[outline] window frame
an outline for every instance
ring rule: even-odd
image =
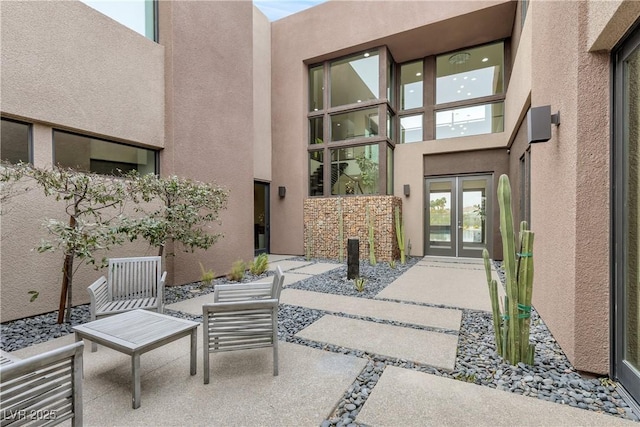
[[[387,82],[388,78],[392,80],[395,72],[395,64],[387,46],[377,46],[324,61],[320,63],[310,63],[306,68],[306,74],[308,81],[308,87],[306,125],[308,130],[307,145],[307,158],[313,151],[323,151],[324,155],[323,174],[323,195],[311,195],[309,162],[307,162],[307,179],[309,183],[307,197],[347,197],[351,194],[332,195],[330,186],[331,168],[331,150],[377,144],[379,160],[378,167],[378,192],[371,195],[384,195],[388,194],[387,175],[387,147],[394,148],[395,144],[388,133],[387,119],[389,114],[392,120],[391,133],[395,131],[394,118],[396,114],[396,110],[389,97],[397,99],[395,95],[395,82]],[[331,77],[330,68],[332,63],[376,50],[379,58],[378,63],[378,99],[331,107]],[[377,109],[378,119],[378,132],[376,136],[359,137],[334,141],[331,131],[332,116],[364,110]],[[323,109],[311,109],[311,70],[316,69],[322,65],[323,87]],[[311,143],[311,121],[315,118],[323,118],[323,143]]]
[[[396,120],[395,135],[401,135],[400,117],[423,114],[423,141],[436,140],[436,122],[435,117],[437,112],[466,107],[470,107],[504,102],[506,95],[511,69],[510,38],[503,38],[480,44],[463,47],[447,52],[441,52],[422,58],[416,58],[396,64],[396,75],[400,75],[401,67],[423,59],[423,107],[401,110],[398,100],[398,120]],[[490,45],[503,42],[503,79],[502,92],[498,94],[438,104],[436,103],[437,57],[443,55],[451,55],[461,51]],[[400,78],[397,78],[395,83],[396,99],[400,98],[401,85]],[[398,137],[396,142],[400,145],[401,141]],[[463,137],[470,137],[476,135],[468,135]]]
[[[28,126],[27,127],[27,146],[28,160],[22,162],[34,165],[34,156],[33,133],[33,123],[26,122],[24,121],[2,116],[0,117],[0,121],[5,121]],[[0,159],[3,163],[6,159]]]
[[[52,136],[52,164],[53,164],[59,167],[67,167],[65,166],[60,166],[56,160],[56,140],[55,136],[56,132],[72,135],[80,137],[109,143],[122,146],[151,151],[153,153],[154,169],[154,175],[160,175],[160,165],[159,156],[160,150],[140,146],[121,142],[87,134],[56,128],[51,128]],[[112,174],[105,174],[91,170],[82,170],[74,168],[70,168],[80,172],[91,173],[108,176],[117,176]],[[97,161],[101,159],[93,159]]]

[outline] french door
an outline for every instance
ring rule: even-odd
[[[614,56],[614,101],[613,178],[613,252],[612,256],[614,296],[614,374],[627,392],[640,403],[640,28],[637,28]]]
[[[490,240],[492,226],[490,209],[492,205],[491,196],[492,175],[469,175],[462,176],[427,178],[425,182],[425,255],[460,257],[482,257],[482,251]]]

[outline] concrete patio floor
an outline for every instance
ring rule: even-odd
[[[317,426],[331,416],[336,406],[367,364],[367,359],[326,351],[288,342],[280,342],[279,377],[272,376],[272,350],[267,349],[211,354],[211,383],[204,386],[202,367],[202,327],[198,327],[198,370],[196,376],[189,376],[189,338],[183,338],[141,356],[142,402],[140,409],[131,409],[130,357],[101,346],[97,353],[91,353],[89,344],[84,347],[84,421],[87,426],[130,426],[139,425],[162,426]],[[442,261],[426,258],[410,269],[378,295],[397,300],[443,304],[450,308],[431,307],[381,300],[371,300],[287,289],[282,292],[282,303],[344,313],[362,318],[326,315],[299,332],[296,337],[417,361],[450,370],[455,363],[457,339],[455,332],[460,326],[460,309],[469,305],[481,309],[486,287],[483,267],[475,260]],[[386,366],[355,421],[360,424],[375,426],[423,426],[427,425],[476,426],[507,426],[524,425],[547,426],[639,426],[627,420],[398,367]],[[66,336],[14,352],[17,357],[26,357],[73,342],[74,336]],[[208,294],[166,307],[199,315],[203,303],[211,300],[213,294]],[[304,278],[314,272],[313,264],[280,256],[272,263],[285,266],[293,271],[305,268]],[[449,292],[435,292],[434,276],[445,282]],[[375,323],[364,318],[378,318],[400,322],[400,326]],[[331,264],[316,266],[318,272],[327,271]]]

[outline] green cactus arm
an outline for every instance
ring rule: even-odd
[[[511,362],[520,360],[520,335],[519,331],[517,302],[518,304],[518,293],[516,273],[514,229],[511,205],[511,189],[508,176],[503,174],[499,177],[498,192],[498,201],[500,209],[500,229],[502,237],[504,260],[504,265],[506,276],[506,289],[509,299],[509,303],[507,311],[510,319],[508,323],[509,327],[509,343],[508,356],[507,360]]]

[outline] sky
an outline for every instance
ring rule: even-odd
[[[292,14],[314,6],[324,2],[327,0],[253,0],[253,3],[268,17],[270,21],[274,21]]]

